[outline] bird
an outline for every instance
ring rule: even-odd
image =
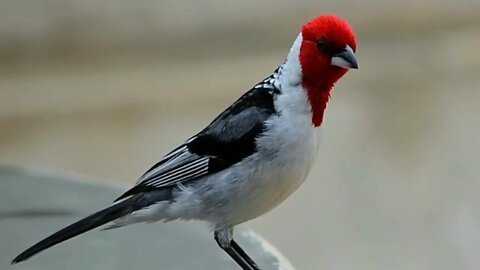
[[[233,232],[235,226],[265,214],[285,200],[305,181],[312,166],[319,148],[318,135],[334,84],[351,69],[358,69],[356,53],[357,44],[354,31],[348,22],[337,15],[325,14],[314,18],[303,25],[300,31],[282,64],[269,76],[255,85],[215,118],[209,125],[167,154],[140,177],[134,186],[119,197],[109,206],[66,227],[37,243],[14,258],[11,263],[19,263],[48,248],[100,226],[106,225],[105,229],[112,229],[136,223],[145,222],[184,220],[199,220],[211,223],[215,242],[244,270],[259,270],[260,266],[235,242]]]

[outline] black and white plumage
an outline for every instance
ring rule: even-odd
[[[256,85],[220,114],[204,129],[168,154],[141,177],[135,186],[119,197],[116,201],[120,201],[133,195],[159,189],[172,189],[172,198],[167,198],[175,202],[166,202],[165,198],[154,205],[134,212],[115,221],[111,228],[119,227],[132,223],[155,220],[196,219],[211,221],[215,227],[233,226],[254,217],[237,218],[221,217],[219,209],[215,210],[209,203],[226,205],[232,202],[228,197],[222,198],[224,185],[236,188],[228,182],[236,182],[245,176],[245,167],[254,168],[261,155],[266,154],[274,156],[272,151],[263,152],[263,148],[259,143],[259,139],[268,135],[270,121],[281,121],[280,111],[275,108],[278,97],[282,97],[287,101],[289,95],[283,95],[279,88],[280,83],[278,76],[283,68],[282,66],[270,76]],[[215,221],[220,218],[224,219],[221,226]],[[311,126],[310,121],[307,117],[304,124]],[[242,191],[231,191],[240,196]],[[179,209],[177,205],[190,206]],[[254,186],[260,183],[251,182]],[[197,204],[190,205],[189,201]],[[247,193],[244,198],[249,199]],[[218,181],[222,183],[215,184]]]
[[[213,225],[215,241],[245,270],[260,269],[233,239],[233,226],[257,217],[269,211],[283,201],[304,182],[312,165],[318,148],[317,133],[333,84],[351,68],[356,68],[357,64],[354,52],[356,45],[353,32],[346,22],[337,17],[329,15],[319,17],[306,24],[296,39],[284,63],[269,77],[257,84],[217,117],[205,128],[169,153],[142,176],[135,186],[119,197],[112,205],[65,228],[39,242],[16,257],[11,263],[17,263],[25,260],[45,249],[92,229],[109,223],[109,229],[140,222],[169,221],[179,219],[187,220],[192,219],[207,221]]]
[[[209,175],[229,167],[254,153],[256,149],[256,138],[261,135],[265,127],[265,121],[275,112],[274,101],[275,95],[279,94],[279,90],[272,84],[269,77],[257,85],[241,97],[221,114],[203,130],[167,155],[143,175],[134,187],[121,196],[117,200],[142,192],[158,188],[173,187],[177,184],[186,184],[190,181],[194,181],[200,177]]]

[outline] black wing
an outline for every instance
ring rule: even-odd
[[[137,193],[170,186],[187,181],[194,180],[200,177],[220,171],[236,163],[254,153],[256,148],[256,138],[264,131],[264,123],[271,115],[276,113],[274,106],[274,98],[279,91],[272,85],[262,83],[249,91],[217,117],[202,131],[168,154],[144,174],[138,181],[136,185],[121,196],[117,200],[133,195]]]

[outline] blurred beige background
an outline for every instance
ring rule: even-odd
[[[321,150],[315,167],[308,180],[289,200],[267,215],[248,224],[279,248],[298,269],[436,269],[480,269],[480,263],[480,158],[480,1],[461,0],[329,1],[175,1],[171,0],[141,1],[6,0],[0,3],[0,163],[36,167],[79,174],[95,180],[130,185],[161,156],[208,123],[211,119],[251,86],[268,75],[281,63],[303,22],[321,13],[336,13],[348,19],[357,31],[360,70],[349,73],[336,87],[324,124]]]

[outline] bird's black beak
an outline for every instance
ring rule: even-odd
[[[358,69],[358,65],[355,53],[354,52],[351,47],[347,45],[343,51],[334,55],[333,56],[331,60],[331,65],[349,69],[349,68],[354,69]]]

